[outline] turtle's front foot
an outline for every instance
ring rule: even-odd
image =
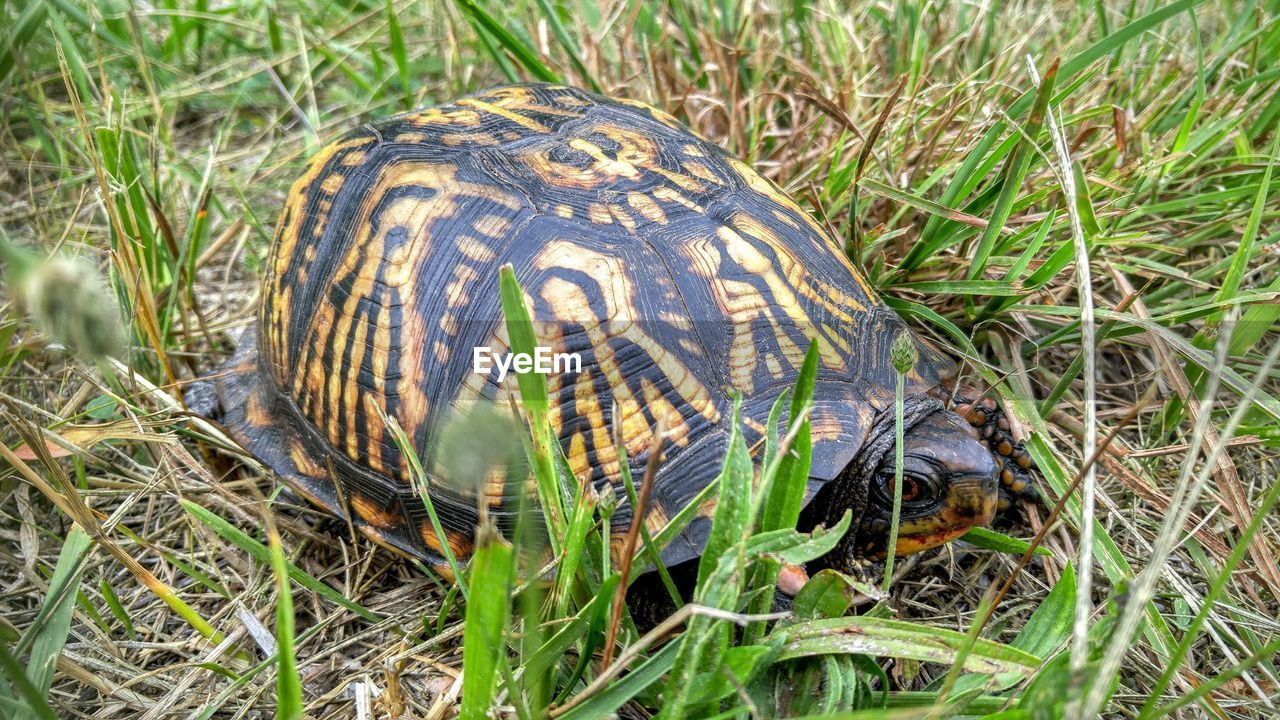
[[[1030,455],[1021,444],[1013,438],[1009,419],[993,398],[986,396],[974,387],[961,386],[949,395],[954,404],[952,409],[973,426],[982,440],[988,444],[997,463],[1000,481],[998,509],[1003,512],[1013,506],[1017,500],[1038,505],[1042,501],[1032,478],[1033,463]]]
[[[867,558],[850,555],[846,555],[832,564],[833,568],[848,576],[856,582],[873,587],[877,586],[884,577],[885,566],[883,562]]]

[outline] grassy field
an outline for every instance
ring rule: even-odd
[[[0,340],[0,717],[484,717],[547,718],[837,715],[845,718],[1280,717],[1280,368],[1280,176],[1280,15],[1274,2],[808,2],[519,0],[78,1],[0,0],[0,243],[7,267]],[[641,635],[623,614],[614,638],[611,605],[621,573],[601,551],[598,500],[583,496],[556,517],[572,548],[553,588],[518,584],[507,544],[488,537],[459,585],[380,549],[285,493],[258,464],[182,408],[182,387],[223,360],[253,317],[259,276],[285,192],[311,153],[356,124],[513,80],[554,80],[655,104],[756,166],[831,228],[882,295],[917,328],[965,359],[967,377],[995,391],[1038,465],[1045,507],[1029,507],[998,534],[899,560],[887,596],[865,602],[842,577],[819,576],[785,619],[767,614],[772,562],[811,558],[832,538],[780,530],[774,509],[795,485],[794,463],[757,463],[732,444],[721,480],[716,532],[726,551],[706,561],[684,621]],[[532,459],[544,501],[554,503],[557,476],[544,418],[530,412]],[[526,407],[537,407],[538,383],[523,378]],[[521,328],[519,303],[508,303],[508,322]]]

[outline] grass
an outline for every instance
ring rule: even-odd
[[[812,3],[329,0],[129,3],[28,0],[0,5],[0,242],[9,272],[0,323],[0,669],[0,713],[9,717],[234,717],[248,715],[483,717],[663,716],[1038,717],[1097,712],[1116,717],[1275,717],[1280,707],[1277,489],[1280,485],[1280,333],[1280,186],[1273,167],[1280,147],[1280,14],[1272,2]],[[737,435],[720,475],[712,551],[700,561],[698,587],[675,621],[643,634],[633,626],[626,584],[690,514],[658,533],[636,528],[633,564],[616,566],[600,527],[623,502],[640,503],[646,480],[637,476],[615,495],[598,495],[568,481],[547,423],[545,390],[536,376],[521,376],[526,442],[539,501],[526,526],[551,528],[549,549],[531,532],[488,541],[457,584],[382,551],[296,501],[214,428],[182,412],[183,383],[216,365],[252,319],[258,279],[284,193],[309,154],[354,124],[510,80],[552,79],[656,104],[755,165],[827,225],[887,301],[915,326],[965,358],[965,376],[998,396],[1040,469],[1047,503],[1013,526],[898,562],[887,597],[866,603],[859,588],[834,572],[815,575],[784,619],[769,613],[779,561],[810,558],[836,535],[795,533],[796,483],[807,475],[806,381],[776,407],[767,444],[753,455]],[[502,292],[513,341],[534,342],[512,277]],[[528,583],[538,552],[558,560],[554,585]]]

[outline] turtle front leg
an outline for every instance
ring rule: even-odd
[[[841,571],[856,581],[874,587],[878,585],[883,579],[886,567],[884,562],[862,557],[848,557],[846,567]]]
[[[867,555],[876,552],[874,548],[857,541],[858,528],[853,526],[829,554],[817,561],[816,566],[837,570],[857,582],[872,586],[876,586],[884,576],[885,566],[884,561]],[[883,553],[878,553],[879,557],[883,557]]]
[[[1035,486],[1031,473],[1034,467],[1031,457],[1022,444],[1014,439],[1008,418],[993,398],[986,396],[973,386],[961,386],[957,388],[944,388],[948,393],[948,400],[953,403],[952,410],[962,417],[974,427],[980,439],[987,443],[998,466],[1000,485],[999,511],[1007,511],[1017,499],[1030,503],[1041,503],[1041,497]]]

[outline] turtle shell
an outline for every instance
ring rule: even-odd
[[[647,460],[652,428],[662,414],[669,429],[646,523],[656,531],[717,477],[730,434],[734,393],[741,393],[747,442],[760,438],[773,401],[794,383],[808,345],[816,339],[820,357],[812,416],[813,454],[809,498],[854,458],[874,414],[894,400],[890,343],[907,328],[850,264],[837,241],[771,181],[656,108],[560,86],[518,84],[362,126],[319,152],[288,193],[267,263],[256,332],[246,336],[229,364],[188,393],[193,409],[211,417],[298,492],[386,545],[442,566],[442,541],[465,560],[481,505],[503,517],[513,501],[502,483],[428,484],[446,538],[437,537],[388,420],[403,428],[430,475],[445,417],[484,400],[519,402],[514,374],[476,373],[475,348],[508,348],[497,280],[501,266],[513,265],[544,347],[580,357],[580,368],[547,376],[552,422],[573,473],[597,486],[621,481],[614,436],[623,442],[637,478]],[[662,554],[670,565],[698,556],[708,532],[714,499]],[[907,381],[910,393],[936,387],[952,363],[917,337],[922,357]],[[624,502],[612,524],[625,533],[630,509]]]

